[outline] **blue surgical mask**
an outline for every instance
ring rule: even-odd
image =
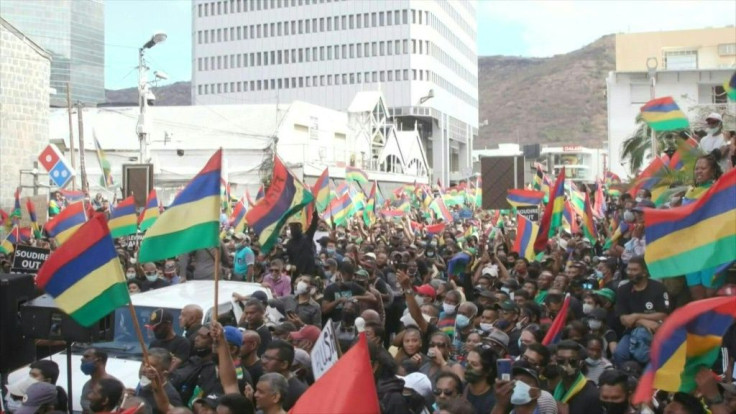
[[[456,326],[460,329],[462,329],[466,327],[470,324],[470,319],[466,316],[462,314],[458,314],[456,317]]]
[[[601,270],[596,269],[595,271],[595,275],[597,279],[602,279],[604,276]]]
[[[84,362],[84,360],[81,364],[81,370],[84,374],[89,376],[90,375],[94,372],[95,368],[95,363],[94,361],[90,361]]]
[[[522,405],[527,404],[532,401],[531,394],[530,396],[531,387],[527,384],[521,381],[517,380],[514,385],[513,393],[510,399],[511,404],[516,405]]]

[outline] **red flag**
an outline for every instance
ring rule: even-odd
[[[376,387],[370,360],[369,352],[365,334],[361,333],[358,343],[346,353],[300,397],[289,413],[294,414],[338,414],[342,413],[361,414],[376,414],[380,413]]]
[[[545,336],[542,342],[543,346],[547,346],[551,344],[555,344],[560,341],[562,333],[566,323],[567,318],[570,299],[569,292],[565,298],[561,308],[554,320],[549,330]]]
[[[535,252],[539,252],[544,251],[548,242],[550,236],[554,234],[562,221],[565,199],[564,194],[565,169],[564,165],[561,169],[554,185],[551,189],[549,196],[549,201],[546,207],[540,222],[540,227],[537,238],[534,244],[534,248]]]

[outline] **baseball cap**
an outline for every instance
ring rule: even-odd
[[[260,301],[264,304],[264,306],[268,304],[268,297],[265,292],[261,291],[262,290],[257,290],[250,296],[251,298],[256,299]]]
[[[306,325],[298,331],[292,332],[289,335],[290,338],[294,340],[302,340],[304,339],[314,343],[318,340],[321,333],[320,329],[313,325]]]
[[[146,328],[153,329],[162,323],[166,322],[173,323],[173,315],[169,312],[163,309],[164,308],[160,308],[152,312],[149,319],[149,324],[145,325]]]
[[[215,395],[211,394],[205,397],[201,398],[200,398],[194,401],[194,404],[198,403],[198,402],[209,407],[213,409],[216,409],[219,402],[219,398]]]
[[[512,375],[520,374],[525,375],[531,376],[539,387],[539,378],[536,370],[532,368],[528,362],[524,360],[519,360],[512,365],[512,372],[511,370]]]
[[[516,303],[510,300],[505,301],[494,304],[494,309],[500,309],[508,311],[512,311],[518,313],[519,311],[518,307]]]
[[[224,326],[224,336],[227,342],[232,345],[239,347],[243,346],[242,345],[243,334],[240,330],[233,326]]]
[[[356,279],[360,279],[361,280],[370,278],[369,277],[369,275],[367,271],[363,269],[359,269],[361,270],[356,271],[354,276],[355,276]]]
[[[415,372],[408,375],[399,378],[404,380],[404,387],[412,390],[416,392],[423,397],[425,401],[429,401],[432,395],[432,384],[426,374]]]
[[[375,261],[376,259],[376,255],[374,253],[370,252],[364,254],[364,257],[367,258],[371,259]]]
[[[246,237],[245,233],[241,232],[240,232],[233,234],[233,239],[241,241],[245,239]]]
[[[608,288],[604,288],[599,290],[593,291],[593,293],[604,298],[613,303],[615,300],[616,295],[614,291],[612,289]]]
[[[414,287],[414,291],[419,294],[423,296],[427,296],[432,298],[434,300],[436,297],[436,292],[434,288],[430,285],[429,284],[425,284],[418,287]]]
[[[711,119],[716,120],[722,122],[722,117],[719,113],[713,112],[706,117],[706,121]]]
[[[21,397],[25,395],[27,391],[30,386],[39,381],[29,375],[20,380],[12,383],[7,384],[7,389],[10,394],[17,397]]]
[[[505,348],[507,348],[509,343],[509,336],[504,332],[499,329],[493,329],[488,336],[489,340],[501,345]]]
[[[304,367],[311,368],[311,358],[309,354],[304,350],[295,346],[294,351],[294,357],[292,363],[294,364],[298,364]]]
[[[56,386],[52,384],[44,382],[37,382],[29,386],[24,397],[22,405],[15,413],[20,414],[35,414],[39,408],[45,404],[54,403],[57,401],[57,393]]]

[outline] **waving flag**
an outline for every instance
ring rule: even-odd
[[[517,225],[516,238],[513,246],[512,251],[519,253],[523,257],[531,261],[534,260],[535,255],[533,245],[539,230],[539,226],[528,219],[524,216],[517,214]]]
[[[243,232],[245,225],[245,220],[244,220],[247,210],[244,203],[244,200],[240,199],[236,204],[229,218],[229,226],[234,229],[235,232]]]
[[[736,72],[734,72],[730,79],[725,81],[723,85],[725,91],[727,95],[729,100],[734,101],[736,101]]]
[[[650,101],[643,105],[640,110],[642,119],[655,131],[670,131],[680,129],[685,129],[689,127],[689,123],[687,118],[676,103],[672,97],[662,97]]]
[[[610,171],[606,171],[605,174],[605,184],[607,185],[616,184],[620,184],[622,181],[620,177],[616,174]]]
[[[45,224],[44,229],[50,238],[55,238],[57,244],[62,244],[87,221],[86,209],[83,200],[70,204],[57,215],[52,218]]]
[[[95,134],[93,132],[93,138],[95,146],[97,159],[102,173],[100,180],[103,187],[107,188],[113,186],[114,182],[111,171],[111,166]]]
[[[323,172],[317,180],[312,188],[312,191],[315,197],[315,202],[318,212],[323,212],[328,206],[330,198],[329,175],[329,171],[327,167]]]
[[[136,233],[138,229],[137,223],[138,219],[134,197],[133,196],[129,196],[115,205],[110,215],[108,226],[110,230],[111,237],[116,238],[131,235]]]
[[[7,255],[11,255],[14,251],[14,247],[12,242],[7,237],[1,242],[0,243],[0,253]]]
[[[310,387],[306,391],[297,401],[290,411],[290,414],[339,414],[343,413],[362,414],[378,414],[381,410],[379,404],[367,341],[364,333],[360,333],[357,343],[352,347]]]
[[[361,169],[356,167],[348,166],[345,169],[345,179],[348,181],[353,181],[359,183],[368,183],[369,179],[367,173]]]
[[[248,223],[255,231],[258,236],[263,254],[267,254],[275,246],[280,230],[289,217],[297,213],[314,200],[312,193],[298,180],[292,174],[277,155],[274,159],[274,166],[271,183],[263,199],[245,214]]]
[[[245,192],[245,197],[248,203],[249,207],[251,207],[255,205],[255,203],[251,198],[250,193],[249,195],[249,191],[246,187]]]
[[[700,149],[699,144],[694,138],[691,137],[685,140],[683,139],[677,139],[677,148],[668,165],[669,169],[676,171],[684,170],[689,171],[694,170],[694,166],[698,158],[703,153]]]
[[[453,217],[444,202],[442,197],[436,197],[430,204],[430,208],[435,214],[436,218],[440,218],[446,223],[450,223],[453,221]]]
[[[582,216],[583,224],[583,233],[586,238],[594,245],[596,243],[598,234],[596,228],[594,220],[593,212],[591,206],[589,198],[588,193],[585,193],[584,200],[584,215]]]
[[[152,189],[149,193],[147,198],[146,205],[144,209],[141,213],[138,219],[139,226],[141,232],[145,231],[152,226],[160,214],[159,202],[158,202],[156,190]]]
[[[256,202],[260,201],[265,195],[264,188],[262,184],[258,189],[256,197]]]
[[[33,233],[31,227],[24,227],[14,226],[8,235],[7,240],[13,244],[17,244],[22,242],[26,242],[30,240]]]
[[[696,389],[695,377],[701,367],[711,368],[719,354],[723,336],[736,319],[736,299],[732,297],[715,297],[690,303],[676,310],[666,318],[655,334],[651,345],[650,362],[638,384],[632,403],[636,405],[650,400],[654,389],[675,392],[679,391],[689,393]]]
[[[579,230],[576,218],[577,218],[576,212],[569,201],[565,201],[564,205],[562,221],[562,226],[565,230],[571,234],[575,234],[579,232]]]
[[[20,200],[21,187],[17,187],[14,196],[14,207],[10,214],[10,226],[18,226],[20,222],[22,215]]]
[[[605,196],[603,190],[603,184],[598,179],[597,186],[595,197],[595,201],[593,211],[594,216],[601,219],[605,217],[605,214],[607,210],[607,205],[605,200]]]
[[[220,149],[213,155],[202,169],[175,198],[173,202],[148,229],[141,243],[139,251],[139,263],[151,262],[165,259],[196,250],[213,247],[219,245],[220,191],[220,186],[222,159],[222,150]]]
[[[533,206],[537,206],[542,203],[545,194],[544,191],[538,191],[519,189],[507,189],[507,201],[511,206],[516,207]]]
[[[668,167],[660,157],[655,157],[649,165],[642,171],[634,182],[628,193],[634,197],[636,197],[636,193],[641,189],[648,189],[652,194],[652,199],[655,200],[659,197],[661,191],[667,190],[666,186],[659,191],[655,190],[660,182],[668,173]]]
[[[687,205],[666,210],[652,209],[644,209],[646,244],[645,257],[651,276],[655,278],[675,276],[715,268],[732,261],[736,260],[736,168],[721,176],[707,192],[696,201]]]
[[[37,216],[35,206],[31,199],[27,198],[26,206],[28,211],[31,224],[31,229],[33,233],[34,238],[38,239],[42,237],[42,232],[41,234],[40,228],[37,221]]]
[[[549,202],[546,207],[540,223],[540,227],[537,238],[534,244],[534,249],[537,253],[545,250],[549,238],[553,236],[562,223],[562,217],[565,203],[564,194],[565,166],[563,166],[560,171],[558,176],[549,196]]]
[[[367,199],[365,207],[363,211],[363,216],[364,222],[366,226],[370,226],[376,221],[375,214],[375,199],[377,184],[374,180],[368,199]]]
[[[37,284],[53,297],[56,305],[81,325],[90,326],[119,307],[127,304],[130,299],[127,288],[126,281],[113,241],[103,214],[96,214],[73,235],[69,238],[69,242],[55,250],[41,267],[36,278]]]
[[[566,324],[570,300],[570,293],[566,294],[566,295],[562,305],[547,333],[543,339],[542,345],[547,346],[558,343],[561,339],[562,333]]]
[[[329,214],[329,220],[336,225],[342,225],[347,219],[349,215],[352,205],[349,195],[346,193],[341,196],[332,198],[329,205],[327,210]]]

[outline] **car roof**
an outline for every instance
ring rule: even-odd
[[[161,307],[171,309],[180,309],[189,304],[198,304],[205,310],[214,307],[214,280],[196,280],[177,284],[132,295],[131,299],[134,306],[149,307]],[[219,305],[228,304],[232,299],[233,292],[245,296],[251,296],[256,290],[264,291],[270,300],[272,296],[270,290],[257,283],[230,281],[219,281]]]

